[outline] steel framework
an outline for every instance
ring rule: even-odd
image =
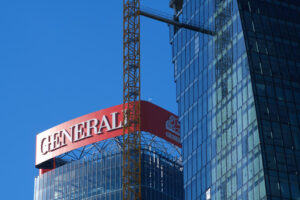
[[[55,163],[59,160],[63,161],[63,164],[68,163],[79,160],[85,160],[89,159],[97,154],[105,154],[108,152],[123,151],[123,136],[117,136],[119,137],[112,138],[94,143],[74,150],[60,155],[56,158]],[[180,164],[182,163],[181,148],[169,142],[150,133],[146,132],[141,132],[141,149],[143,149],[155,152],[160,155]],[[56,163],[56,167],[57,166],[61,164]]]
[[[140,118],[140,48],[140,0],[123,0],[123,125],[123,181],[122,179],[123,187],[123,200],[134,200],[141,199],[141,133],[139,129],[141,121]]]

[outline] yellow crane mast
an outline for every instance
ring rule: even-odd
[[[141,200],[141,152],[140,111],[140,52],[140,0],[123,0],[123,125],[123,178],[122,182],[123,190],[122,192],[123,196],[123,200]]]

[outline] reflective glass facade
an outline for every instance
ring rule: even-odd
[[[71,162],[46,173],[35,178],[35,191],[34,200],[84,200],[122,200],[122,155],[119,151],[105,154],[97,154],[86,160],[80,160]],[[181,165],[164,155],[146,150],[142,150],[142,193],[143,199],[150,200],[156,199],[169,200],[183,200],[183,178]]]
[[[183,0],[182,17],[189,22],[198,22],[206,27],[216,27],[216,21],[226,9],[230,8],[230,17],[217,31],[218,36],[210,36],[184,29],[177,29],[171,26],[170,30],[177,95],[178,109],[181,125],[181,136],[183,147],[183,156],[185,199],[189,200],[200,199],[279,199],[300,199],[299,185],[300,181],[300,36],[300,0],[223,0],[223,7],[216,8],[215,2],[222,2],[222,0]],[[222,51],[217,50],[217,45],[221,34],[229,33],[229,42],[224,42]],[[221,58],[229,58],[223,69],[219,69]]]

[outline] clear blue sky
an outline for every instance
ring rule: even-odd
[[[40,132],[58,124],[88,113],[122,103],[122,1],[115,0],[0,0],[0,106],[1,144],[0,183],[1,199],[18,200],[33,199],[33,193],[34,177],[39,173],[34,167],[35,135]],[[152,99],[152,102],[176,113],[175,90],[173,66],[171,62],[171,47],[169,43],[168,25],[142,18],[142,27],[141,52],[142,58],[142,98],[146,100]],[[173,12],[168,7],[169,0],[143,0],[143,4],[158,9],[171,13]]]

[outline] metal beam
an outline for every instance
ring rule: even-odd
[[[140,13],[140,15],[156,20],[169,24],[182,28],[188,29],[191,30],[205,34],[211,35],[214,36],[216,32],[209,30],[203,28],[188,24],[179,22],[174,20],[169,19],[158,15],[147,12],[141,10]]]

